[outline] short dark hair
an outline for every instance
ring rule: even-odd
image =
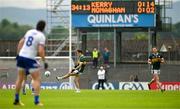
[[[36,26],[36,29],[40,31],[44,31],[46,24],[47,23],[43,20],[42,20],[38,21],[38,22]]]
[[[78,53],[83,53],[83,51],[81,50],[77,50]]]

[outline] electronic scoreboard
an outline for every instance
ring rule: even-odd
[[[122,0],[120,1],[72,1],[71,7],[72,17],[72,26],[75,27],[155,27],[155,8],[155,0]]]

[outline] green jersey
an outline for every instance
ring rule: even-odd
[[[78,63],[82,62],[83,63],[82,66],[77,70],[81,73],[83,73],[84,70],[86,65],[86,59],[84,55],[80,55],[82,56],[79,56],[78,61]],[[79,65],[74,66],[77,67]]]
[[[150,55],[149,58],[151,60],[152,64],[153,70],[160,70],[161,59],[163,58],[162,55],[161,55],[158,53],[154,54],[154,53]]]

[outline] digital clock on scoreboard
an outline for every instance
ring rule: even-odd
[[[126,13],[126,14],[131,13],[144,14],[142,13],[149,14],[154,14],[155,12],[155,1],[153,0],[137,0],[127,1],[123,0],[125,1],[72,1],[71,9],[73,14],[121,14]]]

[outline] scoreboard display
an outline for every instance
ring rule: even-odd
[[[71,7],[73,15],[74,14],[127,14],[131,13],[143,14],[141,13],[150,14],[154,14],[155,12],[155,1],[153,0],[136,0],[138,1],[132,0],[134,1],[73,1]]]
[[[100,1],[72,1],[71,7],[72,17],[72,26],[75,27],[155,27],[155,17],[156,13],[155,0],[131,0],[111,1],[104,1],[98,0]]]

